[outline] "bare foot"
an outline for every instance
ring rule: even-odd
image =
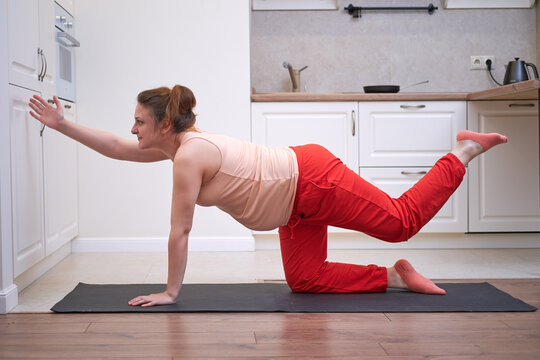
[[[427,294],[433,294],[444,295],[446,291],[438,287],[430,280],[424,277],[416,271],[408,261],[401,259],[396,262],[393,267],[387,269],[388,283],[388,287],[401,288],[410,290],[410,291]]]

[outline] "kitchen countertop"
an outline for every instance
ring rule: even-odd
[[[255,93],[251,95],[251,102],[322,102],[326,101],[330,102],[343,101],[456,101],[501,100],[533,100],[538,99],[540,84],[540,80],[530,80],[518,83],[476,92],[468,92],[414,93],[410,92],[392,93],[313,93],[300,92],[296,93],[291,92],[275,93]]]

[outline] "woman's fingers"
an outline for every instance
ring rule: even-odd
[[[38,95],[33,95],[32,99],[30,100],[34,99],[36,100],[44,106],[48,105],[47,104],[46,100],[41,97]]]
[[[61,108],[61,104],[59,100],[55,94],[53,97],[53,100],[57,108]]]
[[[139,296],[129,301],[128,304],[133,306],[137,306],[145,303],[148,301],[144,299],[146,298],[142,296]]]
[[[44,107],[44,105],[35,99],[31,97],[29,105],[30,103],[31,107],[32,105],[37,109],[43,109]]]
[[[173,298],[168,294],[166,292],[162,292],[162,293],[146,295],[147,296],[139,296],[133,299],[128,302],[129,305],[134,306],[148,307],[157,305],[174,304],[175,302],[175,298]]]

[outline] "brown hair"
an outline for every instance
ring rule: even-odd
[[[137,102],[150,110],[157,125],[164,120],[170,122],[171,127],[175,133],[180,133],[194,127],[196,116],[192,111],[196,104],[195,96],[189,88],[180,85],[176,85],[171,89],[165,87],[161,87],[143,91],[137,95]]]

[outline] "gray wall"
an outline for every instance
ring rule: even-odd
[[[504,65],[515,57],[519,57],[530,62],[537,62],[537,22],[536,7],[530,9],[444,10],[439,0],[432,1],[439,9],[432,15],[422,12],[364,12],[360,19],[354,19],[342,9],[350,3],[359,6],[381,6],[382,1],[370,0],[341,0],[338,11],[252,11],[251,28],[251,85],[258,92],[291,91],[287,70],[282,67],[282,61],[287,60],[297,68],[308,65],[308,69],[302,72],[302,81],[310,92],[349,92],[362,91],[363,85],[386,84],[405,85],[425,80],[431,83],[408,90],[417,92],[436,91],[465,92],[485,89],[494,86],[486,71],[469,71],[470,55],[492,55],[496,56],[494,76],[501,83],[504,73]],[[409,0],[406,6],[426,6],[430,1],[422,0]],[[384,2],[385,6],[403,6],[405,1],[392,0]]]

